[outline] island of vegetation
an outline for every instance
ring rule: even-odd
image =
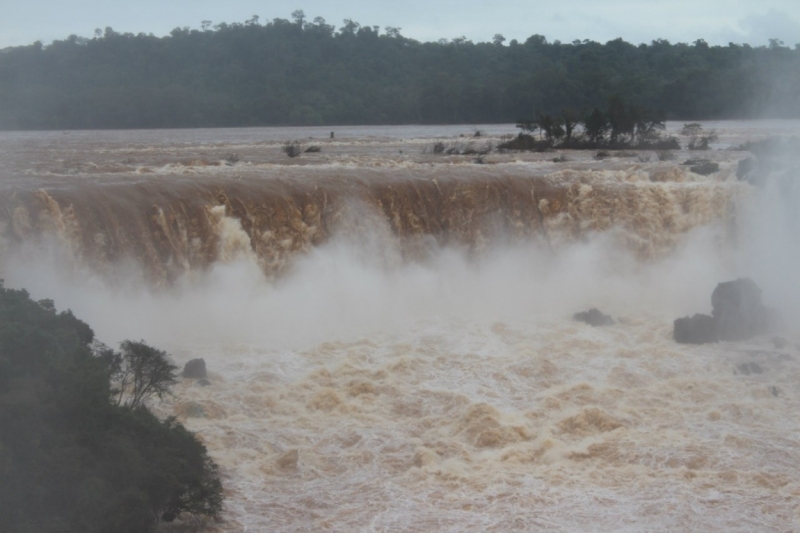
[[[774,38],[763,46],[738,45],[711,46],[701,39],[689,44],[657,40],[640,46],[617,39],[604,44],[588,40],[565,43],[534,35],[521,43],[496,34],[492,42],[473,43],[464,37],[423,43],[403,36],[400,28],[365,26],[347,19],[339,29],[319,17],[309,20],[300,9],[289,20],[277,18],[263,24],[257,15],[240,24],[202,22],[200,29],[177,28],[165,37],[97,30],[92,39],[73,35],[64,40],[0,49],[0,129],[53,129],[260,126],[271,125],[509,123],[541,114],[554,116],[569,108],[583,114],[604,106],[614,94],[630,105],[662,112],[665,118],[684,120],[800,116],[800,45],[788,46]]]
[[[32,301],[26,291],[6,289],[0,280],[0,531],[11,533],[144,533],[155,530],[159,523],[182,517],[216,517],[222,509],[222,489],[215,465],[197,438],[174,419],[160,420],[145,407],[149,397],[165,395],[175,380],[175,369],[164,353],[142,342],[122,342],[119,352],[97,344],[92,329],[68,311],[57,313],[51,300]]]

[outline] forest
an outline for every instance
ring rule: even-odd
[[[202,22],[200,29],[177,28],[165,37],[98,30],[91,39],[74,35],[47,45],[40,43],[0,50],[0,130],[223,127],[291,125],[510,123],[541,115],[557,115],[568,109],[584,115],[594,108],[604,108],[612,96],[675,120],[787,117],[800,117],[800,44],[791,47],[774,38],[763,46],[738,45],[711,46],[701,39],[689,44],[657,40],[637,46],[620,39],[602,43],[587,40],[564,43],[535,34],[522,43],[497,34],[491,42],[474,43],[462,37],[423,43],[403,36],[400,28],[365,26],[348,19],[338,28],[319,17],[310,21],[300,9],[287,18],[262,22],[257,16],[238,24]]]
[[[25,290],[6,289],[0,279],[0,531],[11,533],[144,533],[155,531],[159,523],[173,521],[179,517],[216,517],[221,513],[223,496],[217,469],[201,442],[173,418],[159,419],[145,405],[149,397],[169,395],[169,387],[177,381],[175,370],[166,353],[141,342],[123,341],[119,351],[98,344],[90,327],[69,312],[57,312],[51,300],[33,301]]]

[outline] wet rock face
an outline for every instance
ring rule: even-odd
[[[206,364],[203,358],[193,359],[186,363],[186,364],[181,375],[186,378],[201,379],[206,379],[207,377]]]
[[[690,166],[690,171],[696,174],[706,176],[710,175],[719,171],[719,164],[711,161],[703,160],[696,162]]]
[[[712,314],[717,323],[717,331],[720,339],[733,341],[744,340],[767,331],[769,310],[761,303],[761,290],[750,278],[742,278],[732,281],[718,284],[712,294]]]
[[[770,312],[761,302],[761,290],[750,278],[741,278],[733,281],[719,283],[712,294],[712,316],[697,314],[691,317],[680,318],[674,321],[673,337],[676,342],[681,343],[701,344],[720,340],[729,341],[745,340],[768,331]]]
[[[614,324],[612,317],[603,313],[599,309],[593,308],[584,312],[580,312],[573,315],[574,320],[586,323],[594,327],[610,325]]]
[[[711,316],[702,314],[695,314],[694,316],[681,318],[674,320],[674,326],[673,337],[676,342],[684,344],[700,344],[718,342],[719,338],[717,330],[717,322],[715,318]]]

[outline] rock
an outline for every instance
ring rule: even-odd
[[[209,380],[204,378],[201,378],[195,382],[195,385],[206,387],[204,386],[210,386],[211,384]]]
[[[720,167],[717,163],[709,161],[704,161],[706,162],[699,163],[690,167],[690,171],[696,174],[706,176],[718,172]]]
[[[746,181],[752,183],[756,180],[755,174],[756,174],[757,163],[755,159],[751,157],[739,161],[737,167],[736,174],[738,181]]]
[[[738,181],[745,181],[755,186],[765,186],[770,170],[770,164],[766,161],[749,157],[738,162],[736,173]]]
[[[577,313],[573,315],[573,320],[584,322],[594,327],[610,325],[614,324],[612,317],[603,313],[595,308],[593,308],[588,311]]]
[[[717,342],[719,340],[717,330],[717,320],[712,316],[701,314],[695,314],[694,316],[679,318],[674,321],[674,326],[673,337],[676,342],[684,344],[700,344]]]
[[[193,402],[187,402],[176,405],[174,409],[177,415],[183,418],[202,418],[206,416],[206,413],[204,409],[200,404]]]
[[[181,376],[188,378],[203,379],[207,378],[206,364],[203,358],[196,359],[193,359],[186,363]]]
[[[716,327],[719,339],[733,341],[744,340],[767,330],[769,312],[761,302],[761,290],[750,278],[741,278],[736,280],[718,284],[712,294],[712,315],[716,320]]]
[[[297,449],[292,449],[282,455],[277,459],[276,464],[279,469],[286,471],[296,471],[298,467],[299,453]]]
[[[200,403],[192,401],[186,401],[182,402],[177,402],[173,407],[173,411],[176,416],[181,419],[196,418],[221,419],[226,417],[225,411],[218,405],[211,401],[204,401],[202,405]]]
[[[675,320],[673,336],[676,342],[696,344],[719,341],[717,340],[734,341],[745,340],[767,331],[770,322],[775,322],[774,312],[765,307],[761,302],[761,290],[750,278],[741,278],[733,281],[719,283],[712,294],[712,316],[696,314],[692,317],[686,317]],[[777,345],[786,339],[776,338],[772,341]]]

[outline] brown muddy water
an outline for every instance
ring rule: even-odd
[[[210,367],[210,387],[184,381],[173,397],[152,407],[161,415],[176,415],[205,442],[221,469],[227,497],[224,518],[207,531],[788,531],[800,529],[800,279],[800,199],[792,170],[761,189],[736,179],[736,167],[748,154],[727,149],[748,140],[800,131],[798,121],[708,123],[721,138],[703,157],[719,163],[719,172],[702,177],[680,163],[699,154],[682,151],[672,161],[660,161],[654,152],[613,153],[599,161],[593,152],[491,153],[482,157],[433,154],[435,141],[482,149],[515,132],[513,126],[367,127],[329,128],[92,132],[0,133],[0,278],[86,320],[106,344],[140,338],[171,353],[178,365],[202,356]],[[672,342],[672,320],[709,309],[715,283],[749,275],[764,289],[764,303],[784,313],[778,331],[746,342],[688,346]],[[598,329],[572,321],[571,314],[597,306],[614,317],[616,324]],[[290,139],[321,149],[290,160],[281,149]],[[790,340],[781,350],[770,341],[776,332]]]

